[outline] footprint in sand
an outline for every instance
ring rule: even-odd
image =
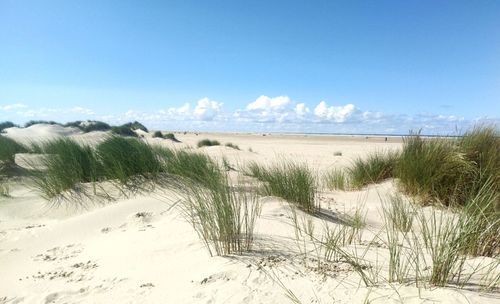
[[[76,257],[82,252],[83,248],[81,244],[71,244],[66,246],[60,247],[55,247],[46,251],[47,252],[36,255],[33,259],[36,261],[45,261],[49,262],[61,260],[66,260],[71,258]]]
[[[129,215],[126,223],[124,223],[118,227],[122,232],[126,231],[128,227],[137,227],[139,232],[140,231],[145,231],[150,228],[154,228],[155,227],[151,224],[152,220],[153,222],[154,216],[153,212],[147,212],[141,211],[143,212],[139,212]]]

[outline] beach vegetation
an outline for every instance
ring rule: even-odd
[[[69,122],[63,125],[66,127],[74,127],[79,129],[85,133],[96,131],[107,131],[111,129],[110,125],[106,123],[101,121],[96,121],[89,120],[85,121],[79,121]]]
[[[357,158],[347,170],[349,185],[354,189],[359,189],[371,183],[378,183],[386,179],[393,177],[395,164],[398,158],[398,153],[389,151],[387,152],[377,152],[369,154],[367,158]]]
[[[0,122],[0,133],[3,133],[5,129],[13,127],[18,127],[17,125],[12,122],[8,121],[3,121],[5,122]]]
[[[240,150],[239,146],[235,144],[228,142],[230,143],[226,143],[225,146],[236,150]]]
[[[262,166],[254,162],[249,164],[247,168],[247,174],[263,182],[262,188],[265,195],[268,195],[280,197],[291,203],[295,204],[300,209],[308,213],[314,214],[319,207],[317,205],[317,178],[311,169],[305,164],[292,161],[284,161],[268,167]]]
[[[203,140],[198,141],[197,146],[198,148],[206,146],[216,146],[220,145],[220,142],[216,140],[205,139],[201,139]]]
[[[26,147],[23,145],[8,137],[0,135],[0,169],[7,170],[15,165],[15,154],[20,153],[24,153],[28,151]]]
[[[184,197],[183,208],[184,214],[191,223],[205,244],[211,255],[225,255],[233,253],[240,253],[251,250],[254,239],[254,231],[256,219],[260,213],[260,205],[256,194],[230,185],[227,174],[218,168],[212,168],[204,173],[206,180],[201,184],[191,178],[186,179],[181,189],[181,193]]]
[[[38,120],[31,120],[27,122],[26,122],[24,126],[26,128],[27,128],[33,125],[38,124],[56,125],[61,125],[63,124],[54,121]]]
[[[123,185],[130,185],[131,178],[140,177],[147,179],[155,179],[163,170],[163,165],[159,158],[152,147],[141,140],[130,138],[126,138],[113,136],[98,144],[96,148],[96,152],[101,163],[104,177],[110,180],[116,180]]]
[[[48,199],[52,199],[66,191],[71,190],[76,190],[81,183],[96,182],[100,177],[102,173],[98,160],[94,151],[90,146],[80,144],[68,138],[62,138],[43,143],[40,148],[45,154],[41,160],[41,164],[46,170],[32,170],[32,176],[36,188],[40,190],[44,197]]]
[[[349,188],[348,177],[344,170],[335,168],[326,173],[323,177],[324,184],[327,189],[334,190],[346,190]]]

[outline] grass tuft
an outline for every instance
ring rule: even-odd
[[[111,129],[110,125],[101,121],[96,121],[89,120],[85,121],[79,121],[69,122],[63,125],[66,127],[74,127],[79,129],[85,133],[96,131],[107,131]]]
[[[358,158],[348,170],[349,183],[352,188],[359,189],[371,183],[377,183],[389,178],[393,177],[393,170],[397,160],[398,154],[394,152],[389,152],[385,153],[379,152],[371,154],[365,159]]]
[[[254,240],[253,233],[256,220],[260,212],[260,206],[255,193],[243,191],[230,185],[227,176],[219,168],[215,168],[206,172],[206,179],[203,185],[190,179],[186,179],[182,192],[185,198],[184,208],[184,213],[205,243],[211,255],[225,255],[233,253],[240,253],[250,250]]]
[[[42,160],[42,166],[47,169],[42,171],[36,170],[32,171],[35,187],[42,192],[45,198],[50,199],[55,197],[69,190],[75,190],[80,183],[95,182],[99,179],[101,173],[99,164],[96,155],[91,147],[87,146],[83,146],[68,138],[64,138],[47,142],[41,145],[40,149],[47,154]]]
[[[401,188],[405,193],[418,197],[421,203],[438,203],[449,206],[465,205],[468,198],[476,195],[488,180],[495,191],[500,191],[500,132],[493,127],[477,127],[467,132],[462,137],[457,139],[441,138],[425,139],[416,134],[405,138],[402,152],[396,166],[395,172]],[[497,208],[500,206],[497,202],[493,207]]]
[[[173,133],[170,133],[164,134],[160,131],[155,131],[153,135],[153,138],[157,138],[168,139],[175,142],[180,142],[175,136]]]
[[[140,140],[132,138],[125,138],[113,136],[100,143],[96,148],[98,156],[103,168],[103,173],[106,179],[115,180],[119,181],[122,185],[130,185],[129,181],[135,177],[142,177],[148,179],[156,179],[163,170],[163,165],[152,147]]]
[[[238,150],[240,150],[239,146],[235,144],[231,143],[226,143],[225,146],[231,148]]]
[[[318,208],[316,203],[317,185],[316,178],[311,169],[305,164],[301,164],[290,161],[284,161],[267,168],[261,166],[254,162],[249,164],[247,169],[247,173],[263,182],[263,189],[265,194],[280,197],[291,203],[296,204],[299,208],[308,213],[315,213]]]
[[[220,142],[216,140],[204,139],[199,141],[198,140],[197,147],[199,148],[205,146],[216,146],[220,145]]]
[[[17,127],[17,125],[9,121],[5,121],[0,123],[0,133],[2,133],[5,129],[13,127]]]
[[[26,128],[27,128],[33,125],[38,124],[58,125],[62,125],[59,123],[54,121],[36,120],[31,120],[27,122],[26,122],[24,126]]]
[[[215,176],[218,180],[221,172],[216,163],[208,156],[204,154],[184,151],[174,151],[166,149],[162,149],[162,154],[166,164],[166,172],[173,175],[178,176],[200,185],[206,185],[211,183],[211,179]]]
[[[335,190],[345,190],[349,188],[348,181],[348,177],[342,169],[338,169],[336,168],[332,170],[331,170],[325,174],[323,178],[324,184],[328,189]]]
[[[24,153],[28,151],[26,147],[23,145],[10,138],[0,135],[0,173],[11,168],[15,165],[15,153]]]

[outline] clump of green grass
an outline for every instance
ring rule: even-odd
[[[95,182],[100,178],[101,170],[96,155],[91,147],[87,146],[83,146],[68,138],[63,138],[47,142],[41,145],[43,152],[47,154],[42,160],[42,165],[47,169],[42,171],[34,170],[32,173],[35,186],[42,192],[45,198],[52,199],[66,191],[71,190],[76,190],[81,183]]]
[[[336,169],[331,170],[324,175],[323,180],[326,187],[327,188],[333,190],[345,190],[349,188],[349,182],[348,177],[345,172],[341,169],[340,169],[334,168]]]
[[[167,149],[163,149],[161,153],[165,162],[165,171],[170,174],[181,177],[190,181],[201,185],[205,185],[211,181],[209,180],[222,173],[221,172],[216,163],[207,155],[200,153],[187,152],[182,150],[178,151],[174,151]]]
[[[5,121],[0,123],[0,133],[2,133],[5,129],[13,127],[17,127],[17,125],[9,121]]]
[[[175,136],[173,133],[167,133],[163,135],[163,138],[171,140],[175,142],[180,142]]]
[[[465,133],[460,139],[458,143],[459,149],[464,154],[466,159],[473,163],[477,169],[475,171],[474,182],[471,186],[470,192],[474,193],[478,193],[485,184],[490,184],[496,191],[500,190],[500,131],[493,126],[482,126],[473,128]]]
[[[6,179],[2,177],[0,177],[0,197],[9,197],[10,193],[10,190]]]
[[[340,151],[336,151],[332,154],[335,156],[342,156],[342,152]]]
[[[104,175],[107,179],[119,181],[122,185],[128,185],[132,177],[142,177],[148,179],[155,179],[164,170],[159,158],[152,147],[140,140],[132,138],[125,138],[113,136],[100,143],[96,148],[97,154],[102,165]]]
[[[198,142],[197,144],[198,148],[205,146],[216,146],[220,145],[220,142],[216,140],[204,139],[199,141]]]
[[[465,244],[467,245],[463,253],[474,256],[487,256],[494,257],[500,255],[500,240],[498,236],[500,235],[500,221],[499,212],[496,206],[500,200],[500,192],[497,191],[494,185],[494,181],[490,179],[486,181],[482,188],[473,196],[469,197],[465,204],[465,206],[461,211],[462,215],[467,221],[467,233],[464,237],[466,238]]]
[[[408,232],[412,228],[412,224],[414,220],[415,215],[415,211],[410,203],[405,201],[401,195],[397,193],[398,194],[390,195],[388,201],[384,203],[382,208],[384,216],[392,226],[397,230],[404,232]]]
[[[104,122],[100,121],[86,120],[88,121],[79,121],[69,122],[63,125],[66,127],[73,127],[77,128],[81,130],[85,133],[96,131],[107,131],[111,129],[110,125]]]
[[[168,139],[175,142],[180,142],[175,136],[173,133],[170,133],[164,134],[160,131],[155,131],[153,135],[153,138],[157,138]]]
[[[111,132],[116,135],[130,137],[138,137],[137,133],[127,126],[121,125],[123,126],[116,126],[111,128]]]
[[[27,122],[26,122],[24,126],[26,128],[27,128],[33,125],[38,124],[58,125],[62,125],[59,123],[54,121],[36,120],[31,120]]]
[[[210,254],[225,255],[233,253],[240,253],[250,250],[254,240],[253,233],[256,220],[260,212],[260,206],[255,193],[243,191],[230,185],[228,179],[227,175],[217,168],[213,168],[205,172],[205,180],[201,186],[199,182],[194,182],[191,178],[187,179],[181,193],[185,196],[184,209],[184,213],[205,243]]]
[[[238,150],[240,150],[239,146],[235,144],[228,142],[230,143],[226,143],[225,146]]]
[[[317,180],[311,169],[305,164],[301,164],[290,161],[285,161],[266,168],[254,163],[249,164],[247,170],[249,174],[263,182],[263,190],[266,195],[270,195],[280,197],[291,203],[295,204],[304,211],[310,213],[315,213],[318,208],[316,201],[317,187]]]
[[[124,127],[128,128],[132,130],[139,130],[137,129],[144,131],[144,132],[148,132],[148,130],[144,125],[137,121],[133,121],[135,122],[131,122],[123,124],[122,127]]]
[[[398,178],[401,189],[408,194],[418,197],[421,203],[439,203],[445,205],[464,205],[468,198],[477,194],[487,180],[491,182],[492,187],[498,192],[500,188],[500,132],[493,127],[477,127],[466,133],[460,138],[456,139],[442,138],[424,139],[417,134],[405,138],[402,152],[396,166],[395,173]]]
[[[398,157],[398,153],[392,152],[383,153],[381,152],[378,152],[371,154],[365,159],[357,158],[351,167],[347,170],[350,186],[357,190],[371,183],[377,183],[389,178],[393,177],[393,171]]]
[[[23,145],[10,138],[0,135],[0,169],[2,168],[5,170],[7,170],[15,165],[15,153],[23,153],[27,152],[27,148]]]

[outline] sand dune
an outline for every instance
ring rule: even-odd
[[[423,288],[383,282],[379,286],[365,287],[351,265],[339,261],[320,268],[314,258],[314,249],[311,244],[297,244],[289,204],[275,197],[260,197],[264,208],[257,222],[255,246],[249,253],[224,257],[211,257],[194,229],[181,215],[176,194],[169,190],[157,190],[102,204],[97,202],[86,209],[70,208],[65,205],[51,206],[26,185],[12,184],[11,198],[0,198],[0,303],[292,303],[292,294],[303,303],[433,303],[499,303],[500,299],[494,295],[480,293],[473,290],[448,288]],[[351,138],[319,136],[226,134],[175,134],[183,143],[147,138],[148,142],[178,148],[188,148],[218,158],[225,157],[237,169],[242,169],[247,161],[256,160],[263,163],[272,163],[287,158],[306,161],[319,172],[335,167],[348,166],[355,157],[365,157],[369,152],[401,149],[400,139],[367,138],[363,137]],[[361,205],[365,211],[367,224],[360,245],[373,239],[373,233],[383,225],[380,213],[381,197],[395,191],[394,183],[390,180],[380,184],[369,186],[359,191],[322,191],[319,196],[322,208],[334,215],[351,214]],[[96,132],[85,134],[58,126],[37,126],[25,129],[10,128],[6,135],[20,141],[67,136],[97,142],[104,134]],[[238,144],[241,150],[220,146],[195,148],[198,140],[205,137]],[[320,234],[322,225],[339,225],[331,218],[326,221],[300,212],[300,218],[310,218]],[[334,152],[341,152],[342,156],[334,156]],[[305,256],[303,250],[312,250]]]

